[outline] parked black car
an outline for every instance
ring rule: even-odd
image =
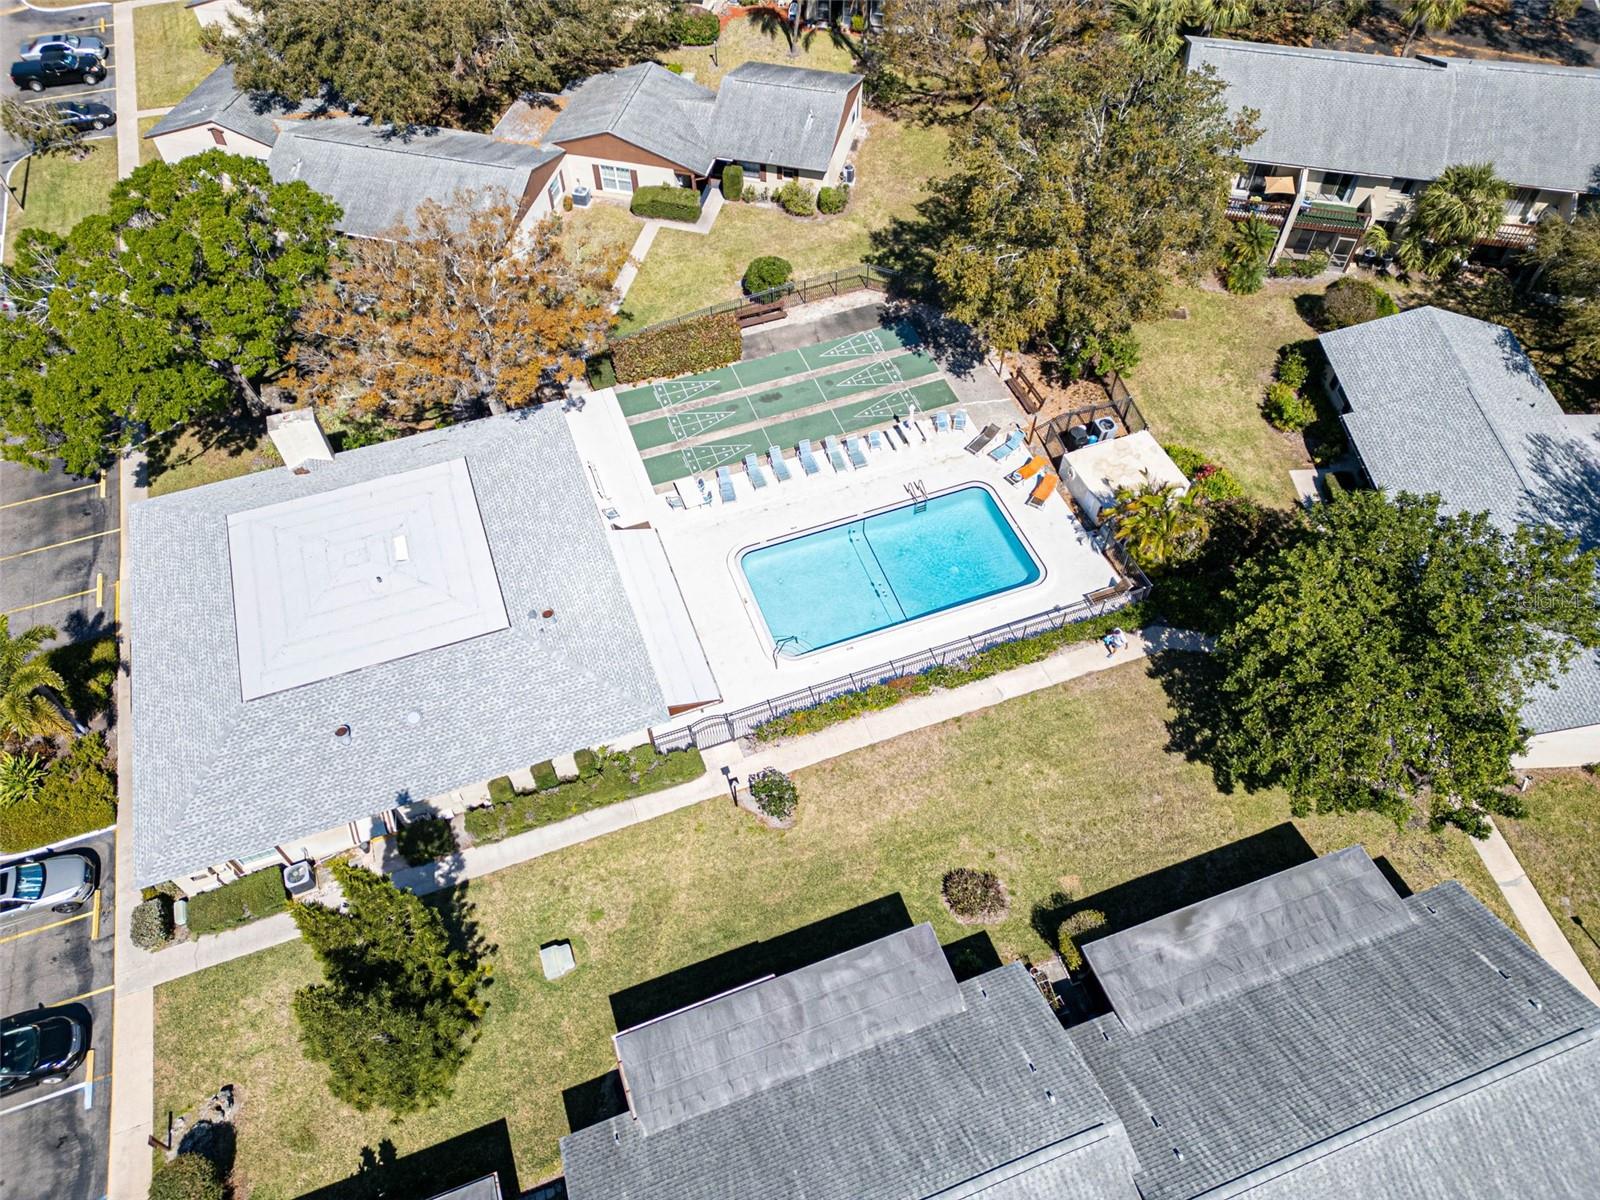
[[[0,1022],[0,1096],[43,1083],[63,1081],[82,1063],[90,1042],[88,1024],[64,1009],[41,1009],[30,1013],[11,1016]]]
[[[55,111],[64,122],[79,131],[102,130],[116,124],[116,113],[110,106],[97,102],[75,101],[58,101],[53,104]]]
[[[84,52],[49,50],[36,59],[21,59],[11,66],[11,78],[14,85],[23,90],[39,92],[49,87],[83,83],[96,84],[105,77],[106,69],[99,57]]]

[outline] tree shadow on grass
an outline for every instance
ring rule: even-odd
[[[189,465],[207,453],[217,449],[234,456],[257,452],[267,440],[264,414],[230,411],[199,417],[179,429],[155,436],[141,446],[147,458],[142,478],[136,482],[146,487],[166,471]],[[181,444],[183,433],[188,433],[198,447]]]
[[[521,1195],[506,1121],[501,1119],[402,1157],[387,1137],[375,1147],[363,1146],[352,1176],[305,1194],[299,1200],[425,1200],[491,1174],[498,1174],[501,1194],[509,1199]]]

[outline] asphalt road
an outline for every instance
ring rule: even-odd
[[[54,625],[63,640],[75,641],[109,632],[114,621],[120,540],[118,526],[118,474],[114,465],[102,479],[82,479],[68,475],[58,467],[46,473],[18,463],[0,462],[0,613],[8,614],[14,631],[38,624]]]
[[[0,86],[6,95],[16,96],[28,102],[43,102],[80,96],[104,103],[115,109],[115,72],[119,53],[111,34],[111,6],[107,4],[66,11],[37,11],[15,3],[7,3],[0,13],[0,50],[8,67],[23,42],[46,33],[65,32],[85,32],[100,36],[111,49],[110,72],[96,85],[76,85],[48,89],[38,96],[13,89],[8,76],[0,78]],[[12,165],[27,155],[28,147],[0,130],[0,174]],[[119,120],[134,120],[134,114],[118,113]],[[13,183],[20,189],[20,177]]]
[[[100,908],[97,921],[92,905],[73,918],[47,911],[0,927],[0,1011],[9,1016],[43,1007],[65,1006],[90,1021],[93,1055],[63,1083],[39,1085],[0,1097],[0,1200],[97,1200],[106,1194],[107,1149],[109,1144],[112,1007],[114,862],[113,836],[109,833],[72,846],[98,857],[101,870]]]

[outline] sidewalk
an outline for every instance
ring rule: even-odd
[[[1491,821],[1492,832],[1486,840],[1474,840],[1473,844],[1488,871],[1501,891],[1536,952],[1591,1001],[1600,1006],[1600,987],[1588,973],[1500,831]]]
[[[128,176],[139,166],[141,141],[138,126],[137,79],[133,13],[134,3],[114,5],[112,16],[114,44],[116,48],[116,73],[115,90],[116,108],[119,118],[116,128],[116,136],[119,178]]]

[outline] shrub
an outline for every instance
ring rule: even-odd
[[[684,70],[682,64],[675,63],[665,64],[665,69],[674,74],[678,75],[682,75]]]
[[[491,802],[497,804],[509,802],[516,794],[514,787],[508,776],[501,776],[488,781],[487,790]]]
[[[681,221],[692,223],[698,220],[700,213],[700,194],[693,189],[669,185],[652,185],[638,188],[634,191],[630,209],[636,216]]]
[[[729,164],[723,168],[721,179],[721,188],[725,201],[736,202],[742,199],[744,195],[744,188],[743,169],[739,164]]]
[[[188,926],[193,934],[200,935],[231,929],[282,911],[288,906],[288,897],[283,887],[280,868],[268,867],[214,890],[196,895],[189,901]]]
[[[1064,963],[1070,971],[1080,970],[1084,963],[1079,941],[1083,936],[1105,926],[1105,915],[1097,910],[1084,909],[1073,913],[1062,923],[1057,932],[1057,949]]]
[[[744,349],[737,320],[731,311],[691,319],[615,341],[611,348],[616,380],[625,383],[710,370],[738,361]]]
[[[427,818],[404,825],[396,834],[396,846],[409,865],[416,866],[453,854],[458,848],[449,821],[439,818]]]
[[[1128,376],[1137,366],[1141,357],[1141,348],[1136,336],[1131,331],[1120,334],[1103,336],[1092,334],[1084,338],[1076,349],[1063,357],[1063,361],[1074,376],[1080,378],[1092,373],[1105,377],[1114,371],[1121,376]]]
[[[1190,493],[1206,503],[1218,503],[1241,498],[1244,493],[1243,487],[1228,469],[1211,462],[1198,450],[1178,444],[1164,444],[1163,449],[1182,473],[1191,481]]]
[[[67,754],[49,767],[31,798],[0,806],[0,852],[13,853],[36,848],[116,824],[116,791],[114,777],[104,767],[107,751],[103,738],[97,732],[77,739]]]
[[[1281,352],[1275,373],[1278,381],[1292,390],[1298,392],[1304,387],[1309,378],[1309,368],[1303,353],[1297,346],[1290,345]]]
[[[31,801],[36,797],[45,777],[45,766],[39,754],[26,752],[10,752],[0,751],[0,807]]]
[[[562,197],[562,208],[564,212],[573,212],[574,204],[573,197],[569,194]]]
[[[560,782],[558,775],[551,761],[547,760],[534,765],[531,769],[535,790],[548,790],[558,786]]]
[[[716,41],[720,32],[720,20],[714,13],[701,9],[688,9],[675,18],[674,31],[681,45],[692,46],[709,46]],[[674,64],[667,68],[681,74],[683,67]]]
[[[584,748],[575,752],[574,757],[580,779],[592,779],[598,774],[601,768],[600,759],[592,749]]]
[[[1330,255],[1326,251],[1316,250],[1300,259],[1284,257],[1272,266],[1269,273],[1276,278],[1292,277],[1299,278],[1314,278],[1328,269],[1331,261]]]
[[[824,214],[831,215],[844,211],[848,203],[850,190],[848,185],[842,184],[835,187],[824,187],[819,190],[816,198],[818,211]]]
[[[586,377],[592,389],[599,390],[615,386],[617,380],[615,370],[610,353],[602,353],[589,358],[586,363]]]
[[[1274,382],[1268,386],[1264,407],[1265,414],[1269,422],[1277,428],[1288,431],[1302,430],[1311,423],[1315,415],[1311,405],[1290,387],[1281,382]]]
[[[1247,295],[1259,292],[1264,283],[1265,267],[1263,260],[1249,255],[1240,255],[1229,260],[1224,273],[1224,285],[1231,294]]]
[[[749,789],[751,797],[760,811],[770,818],[781,821],[789,819],[793,814],[797,805],[798,796],[796,786],[788,776],[775,768],[765,768],[749,778]]]
[[[810,216],[816,212],[816,197],[809,185],[801,183],[797,178],[785,183],[774,192],[773,198],[788,214],[799,217]]]
[[[850,21],[850,27],[851,31],[858,34],[864,32],[866,27],[866,19],[862,14],[856,13],[851,16]]]
[[[515,794],[504,804],[468,810],[464,818],[467,830],[480,845],[588,811],[696,779],[705,773],[704,761],[697,748],[660,754],[648,743],[629,752],[619,752],[611,756],[593,777],[566,782],[534,792]],[[542,782],[542,773],[535,767],[535,782]]]
[[[776,256],[761,256],[751,261],[743,277],[743,287],[746,294],[754,295],[780,287],[790,280],[792,273],[792,266],[787,260]]]
[[[209,1158],[197,1153],[182,1153],[157,1168],[152,1178],[148,1194],[149,1200],[225,1200],[224,1186],[216,1166]]]
[[[131,939],[136,946],[147,951],[155,951],[165,946],[173,938],[174,924],[170,898],[162,894],[136,904],[131,917]]]
[[[1393,298],[1383,289],[1370,281],[1354,277],[1343,277],[1329,284],[1318,306],[1321,327],[1326,330],[1340,329],[1398,313],[1398,307]]]
[[[1000,879],[994,873],[964,867],[951,870],[943,876],[941,890],[945,903],[957,918],[972,921],[994,920],[1004,914],[1007,904],[1005,889]]]
[[[86,722],[109,710],[118,666],[117,638],[108,636],[90,641],[71,643],[50,651],[46,658],[66,684],[64,698],[68,707],[79,720]]]

